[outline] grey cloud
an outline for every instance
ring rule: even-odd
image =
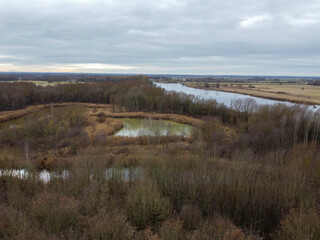
[[[33,69],[39,66],[60,70],[55,66],[75,66],[74,71],[97,71],[96,68],[80,68],[88,63],[103,64],[115,67],[114,71],[109,67],[98,70],[106,72],[168,73],[231,74],[320,75],[320,49],[320,2],[311,0],[302,2],[295,0],[245,0],[240,2],[235,0],[220,1],[216,0],[181,1],[169,0],[152,1],[148,0],[124,0],[120,1],[106,0],[36,0],[32,1],[13,0],[0,2],[0,65],[0,71],[6,69],[7,64],[12,64],[11,70],[29,67]],[[131,66],[136,68],[126,68]]]

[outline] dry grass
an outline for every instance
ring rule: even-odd
[[[78,106],[82,106],[94,109],[111,109],[111,105],[105,104],[99,104],[83,103],[79,103],[71,102],[69,103],[59,103],[49,104],[35,105],[29,106],[23,109],[6,111],[0,111],[0,123],[6,122],[9,121],[14,120],[32,113],[45,109],[47,109],[53,106],[53,107],[57,107]]]
[[[81,106],[88,107],[88,115],[97,117],[97,114],[103,112],[107,118],[151,118],[157,120],[157,119],[170,120],[175,122],[193,125],[197,126],[203,123],[203,121],[195,118],[177,114],[162,114],[156,113],[134,112],[130,112],[112,113],[112,105],[108,104],[101,104],[81,103],[77,103],[74,102],[70,103],[64,103],[46,104],[30,106],[23,109],[18,110],[4,111],[0,112],[0,123],[1,123],[17,119],[26,115],[45,109],[52,107]]]
[[[300,84],[281,84],[257,83],[250,84],[240,84],[242,85],[235,84],[231,85],[221,84],[217,89],[215,84],[209,84],[209,89],[228,92],[239,93],[248,95],[253,96],[266,98],[283,101],[288,101],[296,103],[320,104],[320,86],[315,86]],[[185,84],[190,87],[199,88],[205,88],[198,84],[192,83]]]
[[[203,124],[203,121],[195,118],[177,114],[162,114],[156,113],[136,112],[124,112],[118,113],[106,112],[106,117],[113,118],[148,118],[156,120],[162,119],[163,120],[170,120],[179,123],[188,124],[196,126]]]
[[[122,121],[117,119],[107,118],[102,122],[100,122],[98,121],[98,117],[92,115],[88,117],[91,124],[85,128],[86,131],[88,135],[91,139],[94,139],[98,135],[102,133],[106,134],[105,135],[105,136],[109,136],[114,134],[123,127],[123,125]]]

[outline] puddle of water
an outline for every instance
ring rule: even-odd
[[[55,172],[51,172],[47,170],[37,171],[39,172],[34,173],[30,173],[28,170],[24,169],[4,169],[0,170],[0,177],[3,176],[7,176],[16,177],[20,179],[26,179],[30,177],[35,177],[39,178],[42,182],[47,183],[53,179],[56,178],[61,178],[66,179],[69,175],[69,171],[65,170],[64,170],[60,173]]]
[[[144,136],[179,136],[190,137],[193,127],[190,125],[177,123],[172,121],[164,120],[137,119],[127,118],[122,118],[121,120],[125,126],[114,135],[117,136],[135,137]]]
[[[0,169],[0,177],[3,176],[7,176],[14,177],[24,180],[22,179],[27,179],[32,177],[36,177],[37,178],[41,181],[45,183],[47,183],[54,179],[59,179],[57,178],[66,179],[70,176],[70,172],[67,170],[63,170],[63,171],[59,173],[46,170],[39,171],[35,173],[31,173],[26,169]],[[105,179],[108,180],[115,178],[124,181],[131,181],[140,177],[144,177],[144,173],[143,169],[139,168],[107,168],[105,171]],[[91,180],[93,178],[92,174],[91,176]]]
[[[122,180],[127,182],[130,181],[143,177],[145,174],[143,169],[138,167],[136,168],[120,168],[122,169],[110,168],[106,169],[105,173],[106,177],[107,180],[111,179],[114,177],[119,178]]]

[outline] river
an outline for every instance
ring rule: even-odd
[[[293,103],[286,101],[281,101],[264,98],[259,97],[255,97],[243,94],[226,92],[213,90],[209,90],[199,89],[188,87],[178,83],[162,83],[154,82],[155,85],[164,89],[167,91],[174,91],[176,92],[190,94],[206,100],[215,100],[219,103],[222,103],[229,107],[230,107],[232,102],[238,99],[242,99],[251,98],[255,100],[259,105],[271,105],[279,103],[281,103],[289,105],[295,105],[295,103]],[[311,110],[316,111],[320,109],[320,105],[315,105],[315,108],[312,104],[310,107]]]

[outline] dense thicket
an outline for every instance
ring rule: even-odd
[[[15,91],[23,91],[22,106],[29,104],[71,101],[109,103],[125,107],[128,111],[150,111],[182,113],[202,117],[205,121],[193,135],[189,143],[177,137],[173,143],[169,137],[150,140],[142,137],[132,140],[103,135],[89,138],[86,128],[96,128],[98,122],[109,123],[103,118],[97,118],[97,122],[90,122],[85,108],[78,107],[52,108],[39,111],[0,126],[0,239],[157,239],[166,240],[183,239],[192,240],[201,239],[248,240],[263,239],[319,239],[320,205],[320,153],[318,144],[320,123],[319,113],[315,114],[302,107],[281,105],[259,106],[252,100],[241,100],[233,102],[231,110],[213,101],[205,102],[182,94],[168,93],[150,84],[147,78],[143,77],[114,83],[71,84],[44,88],[29,84],[1,84],[1,98],[5,92],[12,103],[19,98],[19,92],[13,97]],[[39,169],[51,170],[51,181],[46,183],[40,180]],[[14,170],[27,168],[28,174],[19,178]],[[31,100],[26,104],[25,99]]]
[[[64,84],[53,86],[44,87],[38,86],[32,83],[0,83],[0,110],[12,110],[21,108],[31,104],[38,104],[66,102],[77,102],[100,103],[113,104],[126,107],[130,111],[150,111],[176,113],[180,113],[194,115],[211,115],[220,116],[225,121],[230,119],[230,113],[224,105],[218,104],[214,101],[203,101],[187,95],[175,93],[166,93],[163,89],[155,87],[146,76],[132,76],[129,80],[125,77],[119,81],[71,84]]]
[[[0,83],[0,110],[13,110],[32,104],[36,104],[56,102],[85,102],[106,103],[110,103],[117,95],[121,95],[123,94],[133,87],[148,84],[148,79],[143,76],[135,76],[131,77],[124,77],[110,78],[112,80],[101,83],[65,84],[45,87],[37,86],[33,83],[21,82]]]

